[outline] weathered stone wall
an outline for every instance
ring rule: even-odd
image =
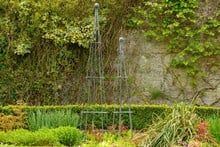
[[[203,70],[207,73],[207,77],[202,78],[198,80],[197,86],[191,86],[192,79],[181,69],[177,69],[170,66],[170,63],[174,54],[168,54],[167,47],[166,43],[161,42],[154,42],[151,40],[147,40],[142,32],[132,31],[127,32],[125,37],[126,45],[125,50],[128,73],[132,82],[131,85],[131,94],[133,103],[142,103],[169,104],[182,101],[188,103],[194,102],[199,105],[205,105],[220,106],[220,66],[213,67],[210,70],[206,65],[213,59],[209,59],[210,61],[204,61],[204,68]]]

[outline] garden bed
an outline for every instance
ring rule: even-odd
[[[123,124],[121,132],[119,134],[117,125],[112,125],[112,121],[110,116],[108,122],[103,130],[97,126],[94,128],[89,128],[85,131],[79,129],[79,114],[83,107],[79,106],[42,106],[38,107],[24,106],[9,106],[0,108],[1,115],[0,128],[0,146],[51,146],[70,146],[75,145],[84,147],[97,146],[116,146],[114,147],[126,146],[130,147],[137,146],[164,146],[162,147],[171,146],[206,146],[215,147],[219,146],[220,140],[220,126],[219,128],[220,121],[219,108],[198,107],[182,105],[168,106],[158,106],[154,105],[148,106],[140,106],[134,105],[131,107],[133,112],[132,119],[133,117],[134,130],[129,130],[126,124],[127,118],[123,117],[125,123]],[[116,106],[106,106],[106,110],[110,112],[113,111]],[[95,106],[88,106],[92,109],[95,108],[100,109],[100,104]],[[88,120],[88,125],[90,124]]]

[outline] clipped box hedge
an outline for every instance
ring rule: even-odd
[[[80,105],[69,105],[61,106],[63,105],[59,106],[10,106],[0,107],[0,113],[8,114],[12,114],[13,112],[13,108],[18,107],[20,108],[27,113],[34,112],[38,110],[47,111],[47,112],[52,111],[64,109],[70,109],[73,113],[77,113],[80,117],[80,112],[83,110],[87,109],[88,110],[105,111],[109,112],[105,115],[104,119],[104,123],[105,127],[112,125],[113,119],[113,115],[114,109],[118,109],[120,107],[116,105],[95,105],[85,106],[87,107]],[[132,116],[133,126],[134,129],[142,129],[147,127],[152,123],[156,116],[163,116],[170,112],[172,108],[171,106],[165,105],[131,105]],[[214,115],[218,117],[220,117],[220,108],[216,107],[195,106],[195,113],[199,116],[204,119],[210,117]],[[90,124],[91,120],[95,120],[94,124],[96,124],[99,128],[101,124],[101,121],[100,114],[88,114],[88,122],[86,123]],[[124,125],[128,125],[129,118],[128,114],[123,114],[122,117],[123,122],[124,120]],[[128,110],[128,106],[124,105],[122,110]],[[115,122],[118,123],[118,120],[116,115],[116,119]],[[83,120],[82,125],[86,122]]]

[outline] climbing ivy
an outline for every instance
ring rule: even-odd
[[[100,11],[99,11],[103,50],[103,57],[106,53],[108,58],[115,52],[112,48],[116,48],[113,44],[118,45],[118,37],[123,27],[121,25],[123,22],[122,16],[127,13],[127,7],[133,4],[132,0],[71,0],[0,0],[0,87],[0,104],[15,104],[16,100],[21,99],[28,104],[36,105],[69,103],[75,103],[80,97],[82,85],[82,77],[84,77],[86,62],[88,58],[88,50],[92,32],[94,19],[94,3],[97,2],[100,4]],[[107,61],[108,67],[110,62]]]
[[[193,77],[200,76],[205,76],[205,73],[202,68],[204,61],[210,59],[210,66],[219,66],[220,44],[220,2],[216,0],[214,5],[211,7],[211,11],[203,8],[202,4],[206,3],[198,0],[157,0],[151,1],[147,0],[143,0],[141,5],[132,8],[134,13],[130,15],[127,24],[130,27],[138,27],[144,29],[146,37],[160,41],[167,42],[170,53],[176,54],[172,61],[172,66],[178,68],[182,68],[186,69],[187,74]],[[195,82],[192,84],[196,84]]]
[[[87,50],[89,46],[90,39],[93,27],[93,9],[94,1],[68,0],[58,0],[54,1],[50,0],[47,1],[43,0],[0,0],[0,78],[0,103],[14,103],[17,99],[21,99],[30,104],[43,104],[58,103],[59,96],[58,92],[62,87],[62,82],[71,72],[75,72],[76,65],[82,57],[82,53],[87,54]],[[101,17],[102,27],[104,27],[105,21],[105,15],[101,13]]]

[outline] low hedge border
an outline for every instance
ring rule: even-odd
[[[77,113],[80,117],[80,112],[83,110],[87,109],[99,111],[100,110],[105,111],[109,112],[108,113],[105,119],[105,127],[112,125],[113,115],[114,110],[119,108],[119,106],[117,105],[91,105],[84,107],[86,106],[80,105],[75,105],[47,106],[18,106],[14,105],[16,106],[8,106],[0,107],[0,113],[9,114],[13,114],[13,108],[21,108],[25,113],[36,112],[37,110],[48,111],[52,111],[64,109],[70,109],[73,113]],[[172,107],[167,105],[131,105],[133,128],[138,130],[141,129],[148,127],[153,121],[155,116],[161,116],[165,115],[171,111]],[[214,115],[218,117],[220,117],[220,108],[218,107],[197,106],[195,106],[195,113],[202,118],[205,119]],[[100,115],[95,114],[93,115],[91,114],[92,115],[88,115],[88,125],[94,117],[94,115],[95,115],[95,124],[101,124],[100,120]],[[123,114],[122,118],[124,122],[124,126],[128,124],[128,114]],[[128,110],[128,106],[124,104],[123,109],[124,110]],[[82,124],[85,123],[84,120]]]

